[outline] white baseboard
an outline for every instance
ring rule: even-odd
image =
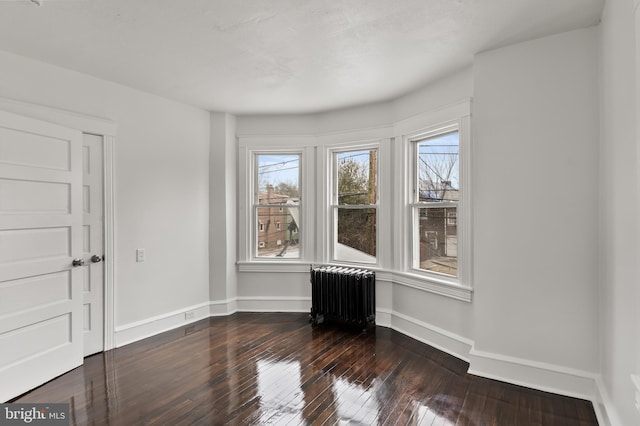
[[[468,372],[475,375],[557,394],[589,400],[593,401],[596,393],[596,375],[589,372],[551,364],[482,351],[472,348],[470,352],[470,366]]]
[[[379,309],[376,309],[376,325],[382,326],[384,327],[391,328],[392,322],[392,314],[393,314],[391,310],[381,308],[377,308]]]
[[[210,316],[225,316],[230,315],[237,312],[237,302],[235,298],[229,299],[217,301],[213,301],[209,302],[209,308]]]
[[[311,299],[307,297],[240,297],[230,299],[207,302],[128,324],[115,328],[115,347],[120,347],[166,331],[209,317],[230,315],[236,312],[309,312],[311,303]],[[189,312],[189,319],[186,318]]]
[[[210,317],[210,306],[209,302],[205,302],[178,310],[121,326],[115,328],[115,347],[120,347],[134,342],[178,327],[187,324],[195,322]]]
[[[237,311],[242,312],[309,312],[311,307],[311,297],[273,297],[259,296],[257,297],[236,297],[237,307]]]
[[[469,358],[469,353],[473,344],[471,340],[440,328],[397,312],[391,312],[391,328],[399,332],[458,358],[468,362]]]
[[[595,396],[592,401],[597,419],[600,426],[622,426],[623,424],[620,420],[617,410],[611,400],[601,377],[599,375],[596,379],[596,383]]]

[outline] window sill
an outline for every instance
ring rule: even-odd
[[[239,272],[252,272],[295,273],[308,273],[310,269],[310,263],[298,261],[279,261],[275,262],[269,261],[245,261],[241,262],[237,262]]]
[[[453,283],[433,277],[429,277],[421,275],[404,272],[391,272],[390,280],[397,284],[416,289],[440,295],[467,302],[472,302],[473,289],[469,286],[465,286]],[[382,279],[387,278],[383,276]]]

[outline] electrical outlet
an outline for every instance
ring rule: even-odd
[[[185,320],[193,320],[195,317],[196,312],[194,311],[187,311],[189,312],[185,312]]]
[[[136,250],[136,262],[144,262],[145,260],[145,249],[143,248],[141,248]]]

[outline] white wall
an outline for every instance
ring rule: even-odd
[[[209,229],[210,241],[210,269],[209,273],[210,289],[210,300],[216,304],[212,306],[215,314],[235,311],[233,300],[237,294],[236,266],[237,252],[237,173],[236,120],[234,116],[223,113],[211,113],[211,139],[209,173],[210,177],[210,193],[209,197],[210,213]]]
[[[638,143],[637,124],[639,116],[636,101],[638,47],[635,43],[633,5],[633,0],[606,1],[600,28],[601,71],[601,109],[600,184],[601,200],[599,233],[600,237],[600,279],[602,288],[600,297],[602,362],[601,369],[605,395],[617,409],[609,411],[612,422],[625,425],[640,424],[640,415],[634,406],[635,394],[630,375],[638,373],[640,349],[637,345],[639,330],[636,315],[640,311],[638,283],[640,276],[638,269],[639,250],[638,243]]]
[[[635,36],[635,68],[636,98],[635,111],[636,131],[635,135],[636,145],[636,164],[640,164],[640,76],[638,72],[640,69],[640,0],[634,0]],[[638,394],[640,393],[640,331],[640,309],[635,309],[636,315],[636,366],[635,370],[636,402],[640,399]],[[636,222],[636,249],[640,250],[640,225]],[[636,167],[636,184],[640,189],[640,167]],[[636,288],[636,306],[640,308],[640,290]],[[640,212],[640,195],[636,199],[637,212]],[[640,275],[640,265],[637,265],[636,274]]]
[[[444,106],[457,103],[468,99],[473,96],[473,88],[474,80],[472,67],[467,67],[451,74],[433,83],[399,98],[393,102],[393,107],[394,117],[396,121],[403,120],[424,112],[436,110]]]
[[[597,33],[595,28],[570,32],[479,54],[474,61],[475,84],[473,133],[474,137],[474,244],[475,266],[474,336],[475,350],[594,373],[598,367],[597,263],[598,245],[597,223],[598,191],[597,155],[599,127],[597,89]]]
[[[102,80],[0,51],[0,96],[108,119],[117,124],[115,151],[115,246],[116,259],[115,294],[115,327],[121,329],[131,324],[208,302],[209,298],[208,270],[209,266],[208,246],[209,198],[208,162],[209,154],[209,114],[204,111]],[[135,263],[135,248],[146,248],[146,262]]]
[[[309,272],[263,272],[240,272],[238,280],[238,310],[254,312],[309,312],[311,305],[311,291],[309,279]]]

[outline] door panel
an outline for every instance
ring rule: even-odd
[[[33,182],[17,180],[0,179],[0,213],[28,214],[33,213],[45,214],[49,213],[54,214],[62,214],[69,213],[70,201],[69,185],[63,183],[41,182]],[[36,197],[24,197],[23,193],[31,192],[39,195]]]
[[[8,400],[82,364],[82,269],[72,267],[72,259],[82,257],[82,189],[81,132],[44,122],[0,111],[0,349],[0,402]]]
[[[57,138],[59,137],[26,132],[21,129],[15,129],[4,127],[0,129],[0,151],[2,151],[2,157],[0,163],[58,170],[71,171],[70,156],[71,144],[69,140]]]
[[[40,308],[45,305],[58,303],[70,300],[71,296],[71,276],[70,271],[61,271],[61,272],[15,280],[10,281],[8,284],[3,285],[3,289],[2,293],[3,297],[0,301],[0,310],[5,314],[12,314],[27,310]],[[23,297],[25,293],[29,294],[28,298]]]
[[[21,261],[36,262],[45,260],[71,256],[70,247],[70,240],[71,236],[69,227],[57,227],[57,228],[6,230],[0,230],[0,264]]]
[[[103,351],[104,345],[104,261],[92,262],[91,257],[96,256],[102,258],[104,251],[103,178],[103,141],[101,136],[83,134],[83,141],[82,155],[83,163],[83,255],[85,260],[84,273],[83,304],[84,356]]]
[[[55,317],[44,319],[43,321],[19,328],[7,333],[3,333],[0,337],[0,345],[3,349],[0,353],[0,365],[11,365],[27,358],[41,354],[53,347],[64,346],[71,344],[71,338],[70,331],[72,327],[71,322],[71,314],[65,313]]]

